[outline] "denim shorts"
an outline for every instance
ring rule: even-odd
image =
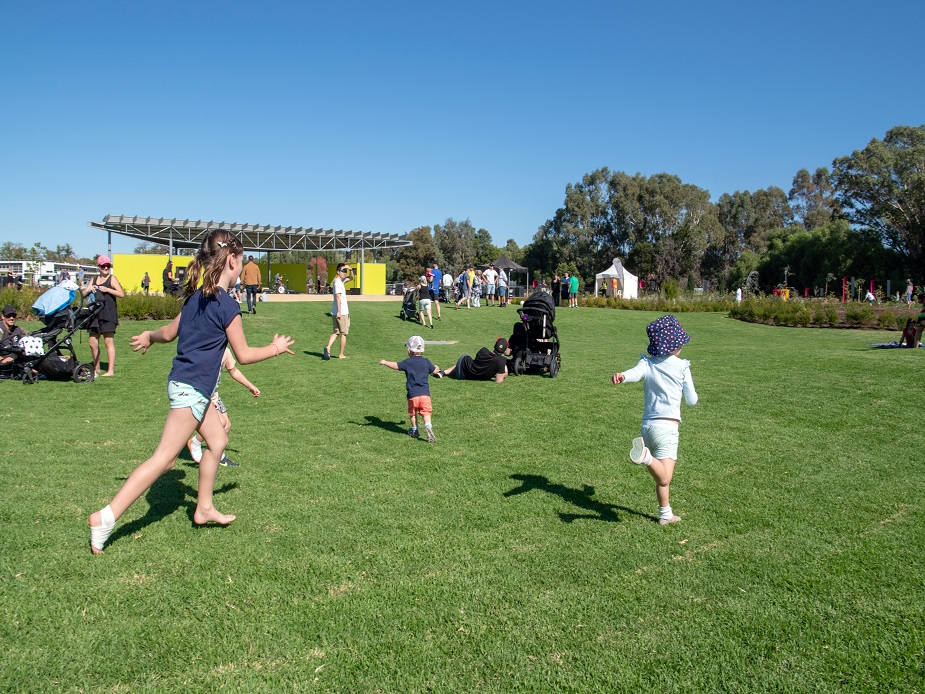
[[[679,428],[677,422],[662,420],[650,420],[649,424],[644,422],[640,432],[653,457],[659,459],[667,459],[677,460],[679,437]]]
[[[194,388],[186,384],[175,381],[169,381],[168,386],[168,396],[171,409],[177,409],[189,407],[198,421],[202,422],[205,415],[206,409],[210,402],[209,398],[205,397]]]

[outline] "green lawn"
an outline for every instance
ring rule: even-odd
[[[331,691],[335,692],[604,691],[922,691],[925,687],[925,600],[922,425],[924,351],[873,349],[898,333],[778,328],[741,323],[719,314],[681,314],[679,318],[693,338],[682,355],[690,360],[701,403],[685,410],[671,505],[684,522],[660,528],[652,480],[626,458],[641,415],[642,384],[610,385],[610,374],[633,365],[646,345],[644,326],[659,314],[599,309],[559,310],[563,370],[555,380],[532,374],[502,384],[432,380],[436,445],[408,438],[403,374],[376,365],[379,359],[400,360],[410,331],[394,304],[354,302],[347,361],[319,359],[330,329],[327,304],[261,304],[258,316],[242,316],[250,343],[265,344],[276,331],[294,335],[296,355],[241,368],[263,392],[259,400],[226,378],[221,390],[234,424],[228,453],[242,467],[218,471],[216,506],[239,517],[229,528],[194,529],[191,520],[198,472],[186,456],[123,516],[103,556],[90,555],[85,517],[108,501],[129,472],[155,449],[166,412],[166,379],[175,346],[156,345],[146,356],[129,352],[129,337],[150,324],[121,324],[116,377],[89,384],[1,382],[0,691]],[[425,356],[443,367],[511,332],[515,309],[450,312],[423,338],[459,340],[455,346],[429,346]]]

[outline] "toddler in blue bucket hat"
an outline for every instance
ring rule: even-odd
[[[648,355],[642,355],[636,366],[625,372],[613,374],[613,385],[644,380],[644,409],[640,436],[634,439],[629,459],[635,464],[645,465],[656,482],[656,492],[659,505],[659,524],[664,525],[681,521],[673,512],[669,500],[669,489],[677,457],[679,437],[680,409],[682,393],[687,405],[696,405],[698,398],[690,372],[690,362],[679,358],[680,349],[691,339],[674,316],[666,315],[649,324],[646,329],[649,338]]]

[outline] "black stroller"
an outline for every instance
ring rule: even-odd
[[[93,382],[95,376],[92,363],[79,363],[72,342],[72,337],[78,330],[86,330],[104,307],[101,302],[92,302],[86,306],[78,308],[66,306],[51,314],[40,316],[45,328],[32,333],[15,344],[0,349],[0,355],[14,357],[14,362],[4,365],[3,377],[21,379],[23,384],[34,384],[42,377],[48,380],[62,381],[69,380],[79,383]]]
[[[530,371],[537,372],[548,372],[551,378],[555,378],[559,372],[561,365],[558,334],[554,324],[555,316],[554,298],[546,292],[537,291],[524,301],[518,311],[521,321],[515,325],[509,344],[513,357],[512,371],[518,376]]]
[[[400,318],[403,320],[418,321],[417,299],[419,294],[417,290],[415,289],[404,293],[400,314]]]

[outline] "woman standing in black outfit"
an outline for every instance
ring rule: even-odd
[[[90,347],[94,365],[94,373],[99,376],[114,376],[115,354],[114,337],[118,323],[118,311],[115,299],[124,297],[125,293],[118,280],[112,273],[112,263],[108,256],[102,255],[96,260],[101,273],[81,288],[82,295],[94,294],[94,301],[102,302],[103,306],[97,318],[90,324],[88,343]],[[100,357],[99,338],[102,334],[108,358],[107,371],[100,375]]]

